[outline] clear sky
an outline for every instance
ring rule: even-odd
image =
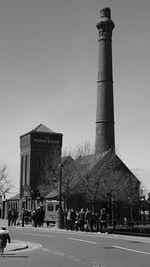
[[[149,121],[150,109],[150,17],[150,1],[144,0],[112,0],[108,1],[94,0],[0,0],[0,123],[1,127],[0,150],[0,162],[7,164],[10,176],[15,184],[16,192],[19,185],[20,165],[20,157],[19,136],[31,130],[41,123],[54,131],[63,133],[63,145],[69,147],[75,147],[86,142],[95,143],[96,97],[96,89],[98,54],[98,32],[95,26],[99,19],[99,10],[104,7],[111,7],[112,17],[116,25],[113,34],[113,69],[115,116],[115,135],[117,152],[126,165],[131,169],[136,171],[137,176],[141,179],[146,189],[150,191],[150,167],[149,162],[150,140],[150,125]]]

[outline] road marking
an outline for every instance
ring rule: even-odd
[[[85,240],[72,238],[67,238],[67,239],[76,241],[90,243],[95,244],[99,244],[96,242]]]
[[[39,234],[41,235],[37,234],[25,233],[21,233],[19,234],[26,235],[36,236],[49,237],[55,237],[50,235],[45,235]]]
[[[56,250],[52,250],[47,248],[42,247],[42,250],[46,252],[50,253],[56,256],[64,257],[65,259],[70,260],[81,265],[82,264],[87,265],[93,267],[106,267],[102,264],[98,264],[100,263],[95,262],[95,260],[85,258],[77,258],[76,256],[68,254],[66,254],[62,252]]]
[[[127,248],[118,246],[112,246],[112,247],[120,249],[129,251],[138,253],[143,254],[150,255],[150,253],[148,252],[140,251]]]

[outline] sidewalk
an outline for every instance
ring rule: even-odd
[[[5,252],[16,251],[21,250],[29,248],[28,247],[27,243],[21,241],[13,240],[12,240],[10,244],[8,242],[6,248],[5,247]]]
[[[24,242],[16,240],[11,240],[11,241],[10,245],[8,242],[6,248],[5,247],[5,252],[15,251],[22,250],[28,248],[28,244]],[[0,219],[0,228],[3,227],[7,227],[5,228],[9,229],[7,220],[3,219]]]

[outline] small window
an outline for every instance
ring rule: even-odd
[[[56,212],[59,208],[59,205],[56,205]]]
[[[48,212],[49,211],[53,211],[54,210],[54,206],[51,204],[50,203],[47,207]]]

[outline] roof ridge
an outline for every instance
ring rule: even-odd
[[[31,130],[31,131],[35,131],[44,124],[39,124],[38,126]]]
[[[43,124],[39,124],[38,126],[31,130],[31,132],[47,132],[56,133],[50,129]],[[41,128],[41,129],[40,130],[40,128]]]

